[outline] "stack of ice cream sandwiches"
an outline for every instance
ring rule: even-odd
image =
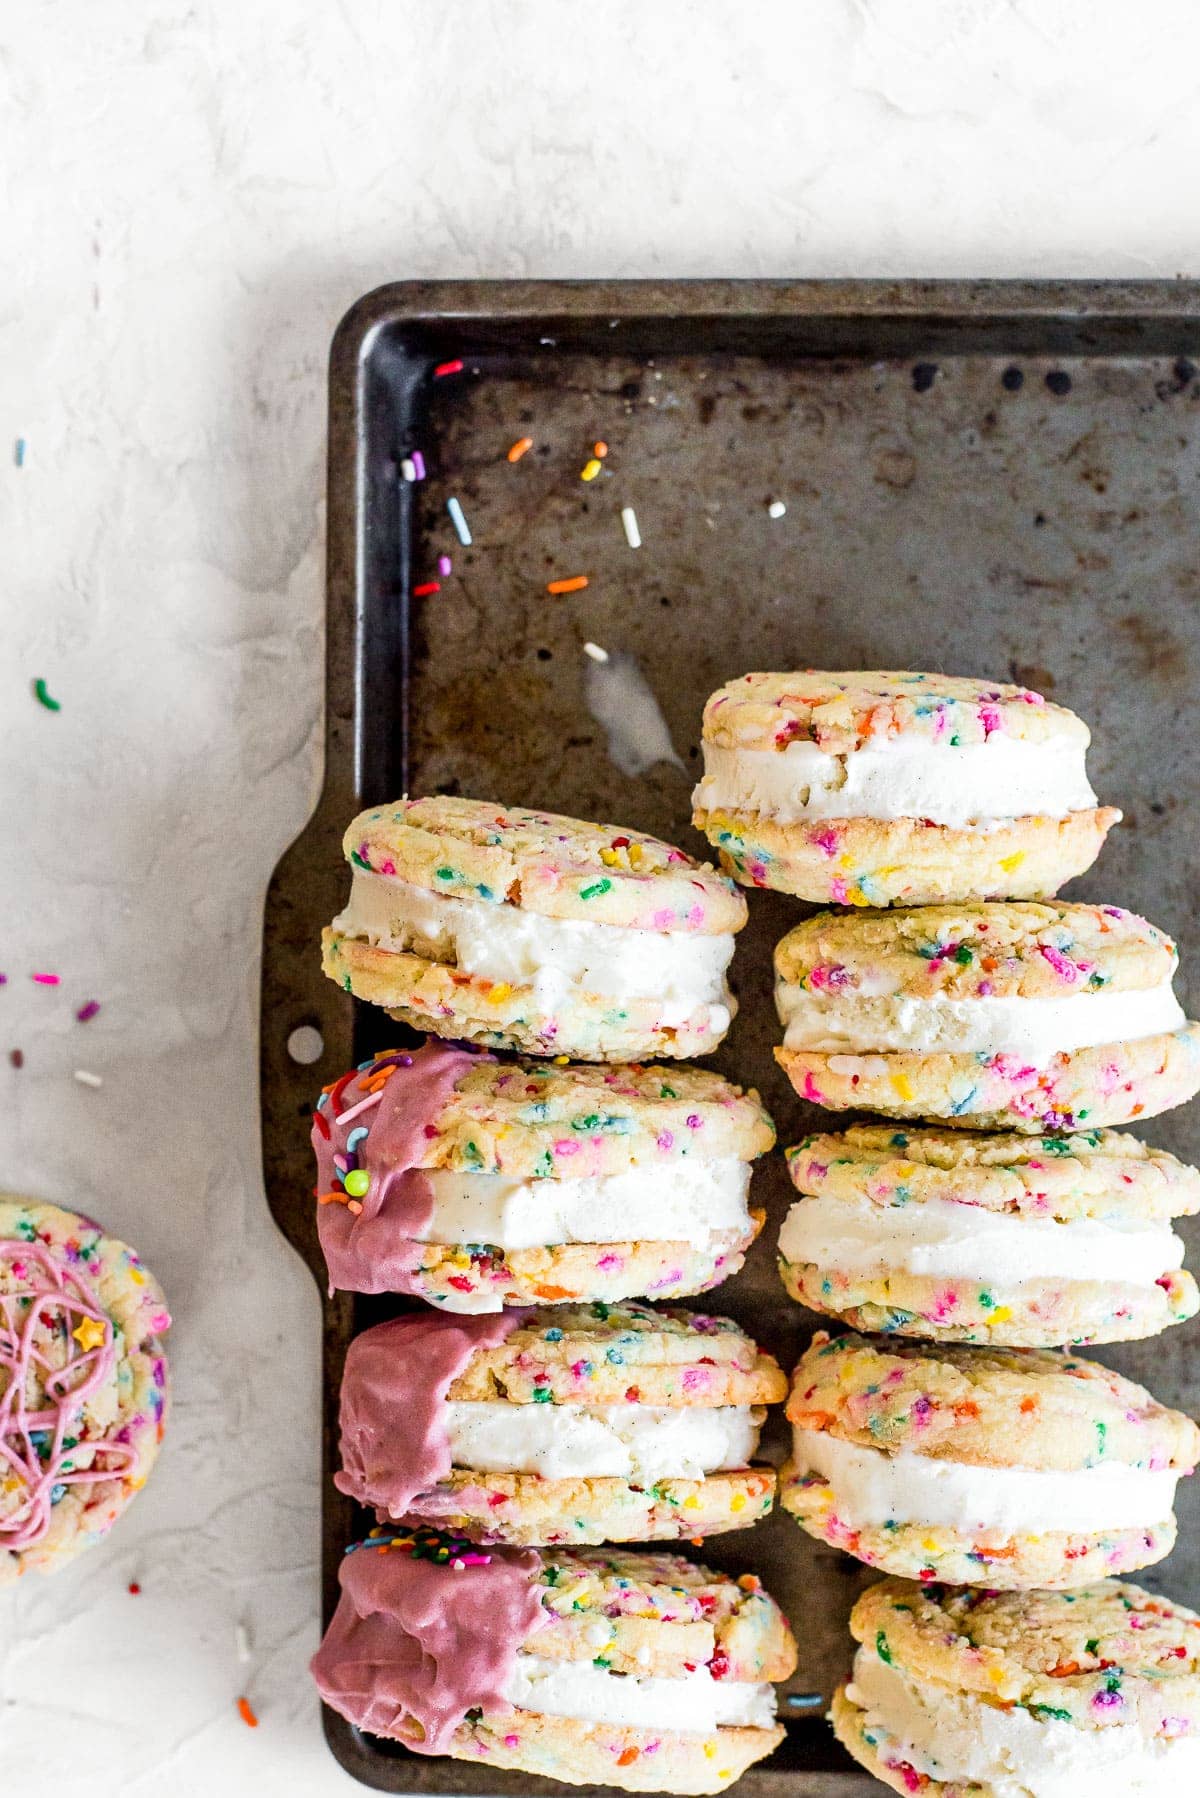
[[[333,1288],[422,1301],[352,1340],[342,1377],[340,1487],[378,1520],[342,1563],[340,1600],[313,1669],[322,1696],[359,1728],[415,1749],[575,1782],[684,1793],[719,1792],[780,1742],[774,1685],[795,1668],[796,1646],[780,1610],[750,1573],[734,1581],[676,1553],[611,1545],[689,1541],[750,1525],[774,1507],[777,1472],[755,1458],[766,1406],[787,1396],[785,1374],[732,1320],[675,1305],[736,1273],[765,1220],[749,1203],[751,1166],[776,1140],[758,1095],[684,1063],[721,1043],[735,1008],[725,977],[747,904],[732,878],[643,833],[452,796],[384,805],[355,819],[344,841],[353,876],[348,904],[324,936],[324,969],[346,989],[427,1035],[424,1044],[376,1055],[322,1092],[313,1119],[319,1233]]]
[[[1200,1773],[1200,1618],[1115,1577],[1163,1558],[1175,1543],[1174,1488],[1200,1457],[1196,1424],[1077,1350],[1083,1345],[1152,1336],[1195,1313],[1199,1299],[1171,1219],[1200,1210],[1200,1174],[1120,1128],[1183,1104],[1200,1088],[1200,1026],[1187,1020],[1172,990],[1177,953],[1164,932],[1120,907],[1059,902],[1057,888],[1092,863],[1118,813],[1098,807],[1085,773],[1086,726],[1026,689],[915,673],[806,673],[745,675],[714,694],[705,711],[705,773],[695,796],[696,820],[736,879],[823,905],[781,940],[775,957],[781,1064],[799,1095],[828,1112],[874,1112],[886,1120],[815,1131],[786,1154],[798,1195],[778,1238],[779,1269],[790,1296],[852,1330],[815,1336],[795,1371],[787,1412],[795,1433],[780,1500],[807,1532],[891,1576],[865,1593],[852,1614],[859,1652],[831,1713],[836,1732],[854,1757],[897,1792],[1035,1798],[1180,1791]]]

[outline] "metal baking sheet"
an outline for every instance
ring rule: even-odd
[[[404,792],[456,791],[642,827],[701,850],[688,822],[703,699],[726,678],[756,667],[910,667],[1019,679],[1079,709],[1097,733],[1090,764],[1097,791],[1127,814],[1096,867],[1074,891],[1143,910],[1181,941],[1180,995],[1200,1004],[1200,931],[1193,917],[1200,807],[1200,743],[1192,708],[1200,662],[1200,558],[1197,553],[1200,290],[1193,286],[709,282],[403,284],[366,296],[343,321],[332,349],[330,390],[326,779],[316,816],[277,867],[266,909],[261,1055],[264,1164],[271,1210],[322,1286],[305,1118],[318,1088],[397,1032],[319,974],[317,933],[344,900],[340,834],[357,809]],[[850,1656],[845,1615],[868,1575],[778,1515],[751,1531],[709,1539],[704,1557],[732,1571],[759,1570],[798,1628],[802,1663],[783,1707],[788,1742],[738,1788],[750,1798],[831,1798],[867,1790],[819,1717]],[[754,894],[733,970],[743,1009],[713,1065],[763,1092],[787,1144],[814,1121],[772,1063],[771,947],[804,908],[780,895]],[[614,765],[584,699],[585,640],[635,656],[660,704],[679,758],[631,780]],[[754,1177],[770,1220],[744,1271],[713,1297],[790,1366],[816,1321],[783,1296],[771,1248],[789,1193],[780,1157]],[[550,1791],[550,1783],[422,1757],[369,1740],[326,1712],[327,1736],[340,1763],[367,1785],[394,1792]],[[1151,1342],[1098,1351],[1170,1403],[1200,1410],[1193,1325]],[[390,1304],[338,1295],[325,1306],[324,1464],[335,1467],[337,1389],[348,1338]],[[1180,1547],[1144,1583],[1200,1605],[1200,1490],[1182,1490]],[[363,1523],[325,1479],[324,1606],[330,1612],[341,1550]],[[1150,1124],[1148,1137],[1187,1158],[1200,1159],[1196,1106]],[[301,1068],[287,1056],[288,1034],[304,1023],[323,1033],[323,1059]],[[455,565],[436,597],[410,598],[444,551]],[[600,478],[583,484],[579,474],[596,438],[610,445]],[[551,599],[546,582],[584,573],[587,591]],[[459,499],[475,541],[458,543],[445,505]],[[631,551],[618,517],[634,505],[644,542]],[[401,461],[420,449],[429,477],[405,482]],[[525,434],[536,446],[515,466],[505,452]],[[435,379],[434,367],[459,358],[463,371]]]

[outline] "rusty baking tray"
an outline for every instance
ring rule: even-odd
[[[705,695],[746,669],[796,666],[925,668],[1014,678],[1053,693],[1094,723],[1093,783],[1127,818],[1079,893],[1140,908],[1180,938],[1184,998],[1200,948],[1192,901],[1199,877],[1200,743],[1192,708],[1200,662],[1200,378],[1200,288],[1186,285],[730,282],[399,284],[366,296],[341,323],[330,360],[326,781],[315,816],[276,869],[266,907],[261,1056],[264,1165],[272,1213],[322,1285],[305,1118],[318,1087],[397,1032],[320,976],[316,939],[346,891],[340,834],[357,809],[404,792],[455,791],[644,827],[697,849],[688,808]],[[867,1575],[778,1515],[752,1531],[710,1539],[704,1555],[729,1570],[759,1569],[798,1627],[802,1665],[783,1706],[787,1745],[743,1781],[746,1798],[826,1798],[868,1789],[820,1720],[826,1696],[848,1662],[847,1609]],[[810,1120],[771,1061],[770,951],[801,908],[779,895],[756,894],[734,966],[743,1009],[714,1065],[762,1090],[788,1143]],[[660,704],[679,759],[629,779],[612,762],[584,699],[585,640],[635,656]],[[327,1712],[327,1733],[339,1762],[365,1784],[387,1791],[516,1792],[550,1783],[411,1754],[367,1739]],[[745,1270],[715,1298],[789,1364],[815,1321],[788,1303],[773,1272],[772,1239],[789,1194],[780,1158],[755,1176],[772,1217]],[[1192,1326],[1104,1353],[1170,1403],[1200,1408]],[[334,1467],[336,1398],[346,1341],[386,1304],[339,1295],[325,1305],[324,1469]],[[1200,1603],[1199,1491],[1183,1491],[1179,1548],[1146,1582]],[[324,1603],[328,1615],[341,1550],[363,1523],[325,1477]],[[1193,1160],[1200,1157],[1196,1107],[1153,1123],[1151,1139]],[[306,1023],[320,1030],[325,1052],[313,1067],[289,1058],[289,1033]],[[434,597],[411,599],[444,552],[455,566]],[[600,478],[583,484],[579,473],[596,438],[610,445]],[[547,596],[548,580],[585,573],[590,585],[565,600]],[[445,505],[459,499],[475,542],[458,543]],[[644,546],[629,548],[618,516],[634,506]],[[420,449],[429,478],[405,481],[402,460]],[[514,466],[505,452],[527,434],[535,447]]]

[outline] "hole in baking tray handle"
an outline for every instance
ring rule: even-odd
[[[288,1055],[293,1062],[306,1067],[311,1066],[320,1060],[325,1051],[325,1042],[321,1031],[315,1026],[309,1023],[303,1023],[293,1028],[287,1038],[286,1047]]]

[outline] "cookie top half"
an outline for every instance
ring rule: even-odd
[[[793,742],[808,741],[830,755],[850,754],[870,741],[899,738],[957,747],[984,742],[997,733],[1031,743],[1068,738],[1085,748],[1091,738],[1087,726],[1075,714],[1020,686],[936,674],[904,671],[835,672],[807,670],[781,673],[749,673],[727,683],[708,699],[703,718],[704,739],[721,747],[784,751]]]
[[[747,918],[746,901],[734,882],[708,865],[698,864],[681,849],[637,830],[455,796],[405,799],[360,813],[345,832],[344,852],[354,868],[405,882],[446,897],[504,903],[538,915],[646,930],[714,935],[740,931]]]
[[[557,1306],[525,1311],[502,1343],[477,1350],[447,1392],[450,1400],[607,1404],[635,1401],[656,1406],[762,1405],[783,1400],[788,1383],[780,1367],[731,1319],[666,1307],[658,1309],[630,1301]]]
[[[988,1211],[1061,1221],[1163,1220],[1200,1211],[1200,1171],[1126,1133],[1109,1130],[1038,1136],[1005,1133],[970,1135],[958,1131],[870,1124],[811,1136],[785,1152],[792,1181],[801,1194],[853,1203],[864,1199],[883,1208],[940,1201],[974,1205]]]
[[[836,997],[839,993],[964,999],[993,998],[1046,998],[1159,988],[1170,982],[1178,960],[1173,939],[1138,915],[1116,906],[1055,902],[986,902],[846,914],[822,912],[800,923],[779,942],[774,956],[780,982]]]
[[[502,1059],[463,1049],[452,1087],[426,1090],[420,1076],[427,1051],[396,1050],[377,1055],[326,1088],[318,1101],[313,1140],[318,1152],[334,1140],[336,1121],[394,1085],[386,1100],[349,1120],[361,1136],[354,1145],[362,1167],[386,1166],[395,1160],[400,1134],[407,1157],[414,1148],[405,1105],[404,1129],[389,1130],[389,1118],[399,1096],[420,1086],[424,1108],[415,1166],[526,1179],[597,1175],[685,1160],[754,1159],[774,1145],[774,1128],[757,1095],[709,1071],[675,1065],[606,1065],[541,1062],[528,1058]]]
[[[888,1578],[866,1589],[853,1608],[850,1626],[855,1639],[912,1679],[940,1686],[950,1693],[970,1693],[1004,1706],[1020,1705],[1038,1720],[1054,1719],[1092,1729],[1115,1723],[1139,1723],[1147,1734],[1179,1735],[1200,1728],[1200,1617],[1188,1609],[1130,1583],[1110,1580],[1075,1591],[992,1592]]]
[[[1190,1471],[1200,1459],[1200,1430],[1190,1418],[1158,1403],[1144,1388],[1103,1365],[1060,1350],[978,1347],[872,1339],[853,1333],[832,1337],[819,1331],[796,1367],[786,1415],[798,1428],[825,1431],[860,1446],[891,1452],[904,1451],[976,1465],[1071,1471],[1118,1464],[1161,1470]]]

